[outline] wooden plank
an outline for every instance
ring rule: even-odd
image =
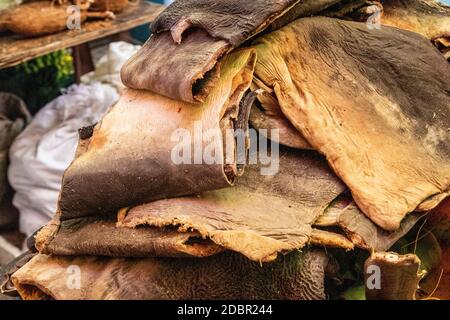
[[[0,38],[0,69],[13,66],[51,52],[75,46],[97,39],[108,36],[131,29],[137,26],[152,22],[164,8],[164,6],[148,2],[141,0],[138,5],[129,5],[123,12],[116,14],[116,19],[112,20],[91,20],[83,23],[80,30],[68,30],[58,33],[35,38],[26,38],[16,35],[8,35]]]

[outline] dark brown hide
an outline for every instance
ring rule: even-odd
[[[93,257],[66,257],[50,256],[39,254],[13,275],[12,280],[23,299],[82,299],[86,300],[133,299],[145,300],[164,299],[296,299],[325,299],[324,279],[328,258],[322,250],[306,250],[302,253],[296,252],[279,258],[276,262],[262,266],[235,253],[225,253],[202,259],[171,259],[167,258],[151,259],[117,259]],[[80,267],[81,289],[68,289],[68,270],[70,266]]]
[[[152,24],[151,28],[154,33],[161,33],[170,30],[174,43],[182,43],[182,37],[184,32],[191,28],[200,28],[205,30],[212,38],[224,40],[234,47],[238,47],[246,40],[265,29],[270,23],[290,10],[290,9],[301,0],[261,0],[251,1],[229,0],[224,1],[206,0],[178,0],[169,5],[155,20]]]
[[[199,233],[193,232],[180,233],[175,230],[156,228],[139,228],[133,229],[116,227],[116,215],[112,218],[106,217],[93,217],[73,219],[61,222],[53,221],[44,227],[36,236],[36,246],[40,253],[59,255],[72,255],[76,256],[85,255],[140,258],[149,257],[173,257],[177,258],[190,257],[203,257],[213,255],[223,250],[208,239],[203,239]]]
[[[122,208],[164,198],[197,193],[230,186],[239,173],[236,159],[231,158],[232,152],[226,157],[223,130],[232,128],[239,115],[241,99],[250,85],[255,61],[254,50],[246,49],[234,53],[224,58],[221,70],[221,78],[203,105],[196,105],[172,100],[150,92],[128,89],[123,92],[120,100],[95,128],[92,138],[87,143],[86,150],[70,166],[64,174],[59,204],[62,220],[105,213],[110,214]],[[216,161],[210,164],[206,163],[203,156],[211,145],[215,151]],[[173,159],[180,154],[188,155],[185,163],[178,163]],[[235,141],[229,141],[227,148],[236,149]],[[183,147],[191,151],[191,156],[187,152],[177,151]],[[200,149],[200,159],[196,158]],[[211,133],[218,134],[211,137]]]
[[[180,231],[194,230],[224,248],[238,252],[255,261],[273,261],[280,252],[287,252],[304,247],[311,239],[312,225],[335,198],[345,190],[344,186],[328,168],[324,159],[314,152],[297,152],[291,150],[282,152],[279,162],[279,172],[274,175],[262,176],[259,166],[248,166],[245,175],[238,179],[235,187],[216,191],[206,192],[194,197],[177,198],[157,201],[133,208],[125,215],[119,215],[119,225],[132,228],[145,225],[160,227],[174,226],[179,227]],[[331,234],[323,235],[318,233],[316,243],[333,246],[343,246],[347,249],[352,249],[352,244],[344,237]]]
[[[206,97],[217,80],[218,72],[215,62],[223,55],[233,49],[239,47],[242,43],[265,29],[270,23],[274,22],[273,28],[277,28],[290,22],[302,16],[307,16],[320,11],[339,1],[336,0],[284,0],[270,1],[266,0],[242,1],[238,0],[216,1],[211,0],[191,1],[183,0],[174,2],[152,23],[154,34],[144,45],[122,68],[121,75],[123,83],[129,88],[149,90],[174,99],[194,103],[204,102]],[[291,7],[293,11],[285,15]],[[277,17],[281,18],[274,21]]]
[[[204,102],[212,87],[218,80],[220,69],[216,64],[219,58],[229,51],[231,47],[226,41],[213,39],[204,30],[194,30],[187,35],[182,43],[178,45],[173,42],[169,32],[158,35],[152,35],[138,52],[131,57],[124,65],[121,70],[121,80],[129,88],[149,90],[174,99],[189,102]]]
[[[389,231],[397,230],[404,217],[415,210],[428,211],[437,205],[450,193],[450,66],[438,51],[425,38],[412,32],[385,27],[380,30],[367,28],[366,24],[319,17],[300,19],[284,28],[258,39],[254,44],[259,54],[255,74],[268,87],[273,89],[284,114],[316,150],[324,154],[333,169],[349,188],[359,208],[376,224]]]
[[[340,3],[334,5],[320,13],[320,15],[330,17],[367,23],[368,28],[379,28],[381,24],[381,19],[383,12],[383,5],[377,0],[345,0]]]
[[[247,172],[237,183],[237,187],[214,191],[206,192],[197,196],[161,200],[131,209],[120,210],[118,216],[119,226],[115,226],[115,217],[106,216],[72,219],[60,222],[57,217],[39,232],[36,238],[36,246],[41,253],[60,255],[98,255],[114,257],[202,257],[216,254],[225,248],[241,253],[251,260],[268,262],[274,260],[280,252],[284,253],[301,248],[309,242],[318,245],[343,248],[347,250],[353,249],[353,243],[343,235],[310,228],[316,219],[345,188],[329,170],[324,159],[314,152],[301,152],[283,150],[281,157],[281,170],[274,176],[261,176],[260,166],[250,166]]]
[[[299,149],[312,149],[311,145],[306,140],[299,132],[289,121],[282,112],[275,94],[272,89],[266,86],[258,79],[254,76],[252,88],[257,94],[257,102],[251,110],[250,117],[250,123],[253,128],[257,129],[259,133],[280,144],[289,147]]]

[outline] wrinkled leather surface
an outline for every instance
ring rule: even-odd
[[[215,40],[204,31],[196,30],[186,35],[182,44],[175,44],[168,32],[158,35],[152,35],[138,52],[131,57],[123,66],[121,70],[121,80],[129,88],[149,90],[174,99],[194,103],[204,102],[212,87],[218,80],[220,70],[217,64],[218,59],[230,50],[230,46],[225,40]]]
[[[417,34],[388,27],[369,30],[365,24],[319,17],[298,20],[282,29],[260,38],[255,43],[258,53],[258,60],[255,72],[256,76],[274,91],[284,114],[314,148],[325,154],[330,165],[349,188],[359,208],[376,224],[389,231],[397,230],[404,217],[415,210],[426,211],[436,206],[448,195],[450,186],[450,95],[450,66],[429,41]]]
[[[211,129],[220,130],[232,127],[239,115],[240,102],[251,82],[255,58],[253,49],[243,49],[227,56],[222,64],[220,81],[203,104],[197,105],[176,101],[149,92],[129,89],[123,92],[119,101],[97,126],[83,153],[71,164],[64,174],[59,204],[62,220],[105,213],[110,214],[122,208],[136,205],[159,199],[197,193],[230,186],[238,174],[236,163],[225,161],[225,153],[220,143],[216,151],[224,163],[207,164],[201,159],[201,164],[175,164],[172,158],[172,151],[180,142],[172,137],[177,130],[185,128],[192,138],[189,148],[200,145],[204,150],[211,142],[195,133],[197,125],[201,124],[204,133]],[[195,160],[192,152],[191,163]]]
[[[116,217],[96,217],[78,218],[60,222],[53,221],[47,225],[36,235],[36,246],[40,253],[59,255],[85,255],[138,258],[149,257],[172,257],[176,258],[195,257],[203,257],[213,255],[223,250],[208,239],[203,239],[199,233],[193,232],[181,233],[169,228],[164,229],[156,228],[139,228],[133,229],[116,227]]]
[[[300,249],[308,243],[329,247],[337,247],[350,250],[355,246],[345,235],[311,228],[316,222],[317,217],[322,216],[331,202],[346,189],[328,168],[324,159],[315,152],[304,152],[282,149],[280,162],[281,170],[274,176],[262,176],[260,172],[262,165],[250,166],[244,176],[238,179],[236,187],[206,192],[196,196],[176,198],[157,201],[133,208],[120,210],[117,218],[113,215],[97,216],[71,219],[60,222],[57,215],[55,219],[41,230],[36,237],[36,246],[40,253],[60,255],[93,255],[115,257],[184,257],[188,256],[203,257],[213,255],[227,249],[241,253],[251,260],[268,262],[274,260],[278,254]],[[118,219],[118,226],[114,225]]]
[[[206,0],[197,1],[187,0],[178,0],[172,4],[152,23],[153,35],[144,45],[123,67],[121,71],[121,77],[124,84],[128,87],[138,89],[149,90],[174,99],[194,103],[203,102],[217,81],[217,72],[216,61],[231,50],[238,47],[246,40],[261,32],[268,27],[267,31],[276,29],[302,16],[309,16],[322,10],[339,1],[337,0],[278,0],[274,1],[262,0],[245,1],[235,0],[220,1]]]
[[[325,299],[324,284],[324,275],[328,259],[323,250],[306,250],[302,252],[297,252],[281,257],[276,262],[262,266],[234,253],[225,253],[202,259],[118,259],[91,257],[70,257],[50,256],[39,254],[13,275],[12,279],[22,298],[27,299],[91,299],[95,300],[122,299],[137,299],[141,300],[162,299],[319,299]],[[67,287],[70,266],[78,266],[81,275],[80,289],[71,289]]]
[[[238,47],[243,42],[266,27],[278,17],[282,15],[300,1],[298,0],[264,0],[248,1],[244,2],[239,0],[215,1],[211,0],[178,0],[169,5],[153,22],[151,28],[154,33],[160,33],[166,31],[171,31],[174,42],[181,43],[183,33],[190,28],[200,28],[205,30],[213,38],[225,40],[234,47]]]
[[[238,252],[255,261],[273,261],[278,253],[301,249],[311,240],[311,226],[333,200],[346,189],[328,168],[324,159],[314,152],[299,152],[284,149],[281,153],[279,163],[280,171],[274,176],[262,176],[260,170],[261,166],[248,166],[244,175],[238,179],[235,187],[215,191],[205,192],[197,196],[161,200],[130,209],[126,215],[119,215],[119,225],[125,227],[135,227],[145,225],[160,227],[169,226],[177,226],[181,230],[195,230],[224,248]]]

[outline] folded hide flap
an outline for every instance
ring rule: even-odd
[[[379,0],[343,0],[338,3],[327,8],[319,14],[322,16],[338,18],[342,19],[358,21],[362,21],[361,18],[367,18],[366,14],[371,6],[377,6],[378,10],[382,13],[382,5]]]
[[[167,258],[127,259],[92,257],[62,257],[39,254],[12,276],[12,281],[23,299],[92,300],[133,300],[224,299],[291,299],[312,300],[325,299],[324,280],[328,259],[324,251],[315,249],[294,253],[281,257],[275,262],[262,266],[235,253],[225,253],[202,259],[173,259]],[[73,281],[73,275],[80,275],[80,281]]]
[[[181,233],[171,228],[137,228],[133,229],[116,227],[116,215],[108,216],[78,218],[60,222],[56,219],[40,230],[36,237],[36,247],[40,253],[58,255],[89,255],[115,257],[143,258],[148,257],[172,257],[176,258],[193,257],[205,257],[224,251],[221,247],[215,244],[211,240],[203,239],[198,232],[187,232]]]
[[[358,207],[376,224],[389,231],[397,230],[406,214],[415,211],[427,211],[438,205],[450,192],[450,66],[428,40],[414,33],[389,27],[379,29],[368,29],[366,24],[321,17],[300,19],[279,30],[259,38],[255,43],[258,56],[255,74],[267,87],[273,89],[283,113],[316,150],[324,154],[332,168],[349,188]]]
[[[249,120],[251,125],[261,134],[265,136],[269,139],[285,146],[298,149],[313,149],[303,136],[299,132],[289,121],[282,112],[277,99],[272,89],[267,87],[258,79],[255,76],[251,87],[257,94],[257,100],[251,111]]]
[[[37,254],[29,251],[26,251],[12,261],[5,265],[0,268],[0,300],[2,300],[2,295],[12,297],[18,297],[18,292],[12,281],[12,275],[25,265],[29,261]]]
[[[299,133],[286,118],[285,116],[276,114],[274,115],[268,114],[256,106],[251,109],[250,118],[250,125],[254,128],[262,135],[271,140],[282,145],[293,148],[310,150],[312,148],[306,140]]]
[[[382,24],[412,31],[418,33],[431,40],[446,37],[450,37],[450,6],[447,5],[437,0],[382,0],[384,11],[381,21]]]
[[[131,57],[123,66],[121,70],[121,78],[124,85],[130,88],[148,90],[178,100],[194,103],[204,102],[212,87],[216,85],[220,72],[220,68],[216,62],[232,48],[225,40],[217,40],[208,35],[204,30],[194,30],[187,35],[181,44],[174,43],[169,33],[164,33],[159,35],[153,34],[138,52]]]
[[[121,77],[124,84],[130,88],[148,90],[178,100],[194,103],[204,102],[211,89],[217,83],[219,68],[216,64],[218,59],[268,27],[273,22],[272,28],[278,28],[302,16],[309,16],[322,10],[339,1],[337,0],[257,0],[249,1],[231,0],[223,1],[203,0],[199,1],[185,0],[177,0],[161,13],[152,24],[153,34],[140,50],[124,65],[121,71]]]
[[[230,186],[240,172],[240,167],[236,162],[236,139],[225,139],[226,131],[248,121],[248,109],[253,103],[252,99],[242,99],[251,82],[255,59],[255,52],[251,49],[242,49],[225,57],[221,64],[221,77],[204,104],[196,105],[172,100],[150,92],[127,89],[119,101],[95,128],[92,137],[86,143],[85,152],[80,154],[73,162],[64,174],[59,203],[62,220],[105,213],[112,213],[119,209],[155,200],[183,195],[187,195]]]
[[[445,58],[450,62],[450,37],[445,37],[447,38],[439,38],[434,41],[435,46],[443,53]]]
[[[340,195],[327,209],[324,213],[315,223],[315,227],[338,227],[343,230],[346,235],[354,245],[360,248],[372,251],[387,251],[401,238],[409,232],[424,215],[418,213],[410,214],[403,220],[399,229],[395,231],[391,232],[382,229],[376,225],[368,218],[363,214],[349,196],[345,195]]]
[[[270,23],[290,10],[293,6],[302,1],[298,0],[261,0],[249,1],[231,0],[225,1],[203,0],[178,0],[169,5],[153,22],[151,28],[154,33],[160,33],[170,30],[174,43],[182,43],[182,39],[183,33],[192,28],[202,28],[213,38],[225,40],[234,47],[240,46],[243,42],[266,28]]]
[[[60,222],[57,216],[36,235],[36,246],[40,253],[59,255],[90,255],[114,257],[203,257],[214,255],[226,249],[241,253],[253,261],[262,262],[273,261],[279,253],[285,253],[302,248],[308,243],[328,247],[336,247],[351,251],[355,246],[353,242],[343,234],[310,228],[319,216],[323,216],[334,199],[340,195],[345,188],[328,168],[324,159],[314,152],[289,151],[283,148],[280,172],[272,177],[261,176],[261,166],[250,166],[244,177],[238,180],[236,187],[207,192],[194,196],[161,200],[130,209],[126,208],[119,211],[118,215],[106,215],[71,219]]]
[[[160,227],[175,226],[181,231],[194,230],[224,248],[238,252],[252,260],[265,262],[275,260],[278,254],[300,249],[310,241],[313,224],[335,198],[344,191],[345,187],[328,168],[325,160],[313,151],[304,152],[282,149],[279,160],[279,172],[273,175],[262,176],[259,165],[248,166],[244,175],[238,179],[235,187],[214,191],[205,192],[197,196],[167,199],[149,203],[129,209],[125,214],[119,214],[118,226],[131,228],[146,226]],[[344,243],[346,250],[353,246],[345,237],[340,236],[337,242],[323,241],[323,245]]]

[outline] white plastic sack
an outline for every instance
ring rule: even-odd
[[[63,173],[73,159],[78,141],[78,129],[98,122],[107,110],[118,98],[118,93],[112,86],[97,83],[89,85],[74,85],[68,88],[65,93],[48,104],[40,110],[27,128],[17,137],[10,150],[10,166],[8,172],[9,182],[16,191],[13,202],[20,212],[20,231],[29,236],[46,223],[54,216]]]
[[[89,83],[93,81],[98,81],[104,83],[110,84],[119,90],[124,89],[120,76],[120,71],[124,63],[135,53],[139,50],[141,46],[121,41],[110,43],[107,52],[96,63],[95,70],[83,76],[80,80],[84,83]]]

